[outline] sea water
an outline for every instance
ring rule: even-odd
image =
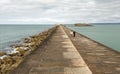
[[[93,24],[93,26],[84,27],[80,27],[70,26],[68,27],[78,32],[83,35],[88,37],[91,38],[91,39],[103,44],[115,50],[120,51],[120,24],[118,23],[103,23],[99,24],[101,23],[95,23],[97,24]]]
[[[27,24],[28,25],[22,25],[18,24],[20,25],[16,24],[17,25],[0,25],[0,51],[5,49],[2,49],[10,45],[14,42],[22,39],[23,38],[28,37],[32,35],[38,34],[44,31],[49,29],[50,28],[54,26],[55,25],[33,25],[35,24],[31,25]]]

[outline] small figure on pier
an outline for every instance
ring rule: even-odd
[[[70,31],[70,35],[74,37],[75,37],[75,31]]]
[[[75,31],[73,31],[73,37],[75,37]]]

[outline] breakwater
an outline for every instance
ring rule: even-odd
[[[81,34],[76,32],[76,36],[75,37],[71,36],[70,32],[74,30],[72,30],[66,27],[64,27],[64,29],[67,34],[71,40],[78,51],[81,55],[82,57],[85,61],[92,72],[94,74],[119,74],[120,72],[120,53],[104,45],[89,38]]]
[[[11,70],[15,69],[24,59],[27,55],[31,54],[33,50],[34,51],[40,44],[42,44],[45,40],[46,39],[54,32],[57,27],[58,26],[56,26],[52,28],[37,35],[29,36],[31,37],[25,38],[23,39],[22,43],[18,43],[13,45],[11,45],[9,49],[13,49],[10,51],[9,51],[3,52],[5,51],[1,52],[0,53],[0,74],[6,74]]]
[[[9,74],[92,74],[90,70],[83,59],[82,58],[81,56],[76,49],[67,35],[63,29],[62,25],[61,27],[60,25],[55,31],[46,41],[43,45],[39,47],[20,64],[20,66],[19,66],[14,70]]]

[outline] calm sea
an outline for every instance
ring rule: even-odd
[[[103,23],[99,24],[101,23],[95,23],[97,24],[93,24],[93,26],[89,27],[75,27],[71,25],[71,26],[68,27],[80,33],[81,34],[82,34],[92,39],[105,45],[115,50],[120,51],[120,23],[110,23],[112,24],[108,23]]]
[[[16,41],[21,40],[23,38],[28,37],[35,34],[38,34],[43,31],[47,30],[55,25],[0,25],[0,50],[4,50],[2,49]]]

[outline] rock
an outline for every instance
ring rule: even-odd
[[[24,42],[27,43],[31,42],[31,39],[29,38],[24,38]]]
[[[0,57],[0,59],[4,59],[4,58],[9,56],[6,55],[4,55]]]
[[[13,62],[12,57],[8,56],[9,57],[6,57],[2,60],[4,60],[4,64],[12,64]]]
[[[12,57],[17,56],[21,56],[21,54],[19,53],[15,53],[13,54],[8,55]]]
[[[17,51],[19,51],[22,57],[23,55],[24,57],[25,50],[21,48],[18,48]]]
[[[4,52],[0,52],[0,56],[6,55],[6,53]]]

